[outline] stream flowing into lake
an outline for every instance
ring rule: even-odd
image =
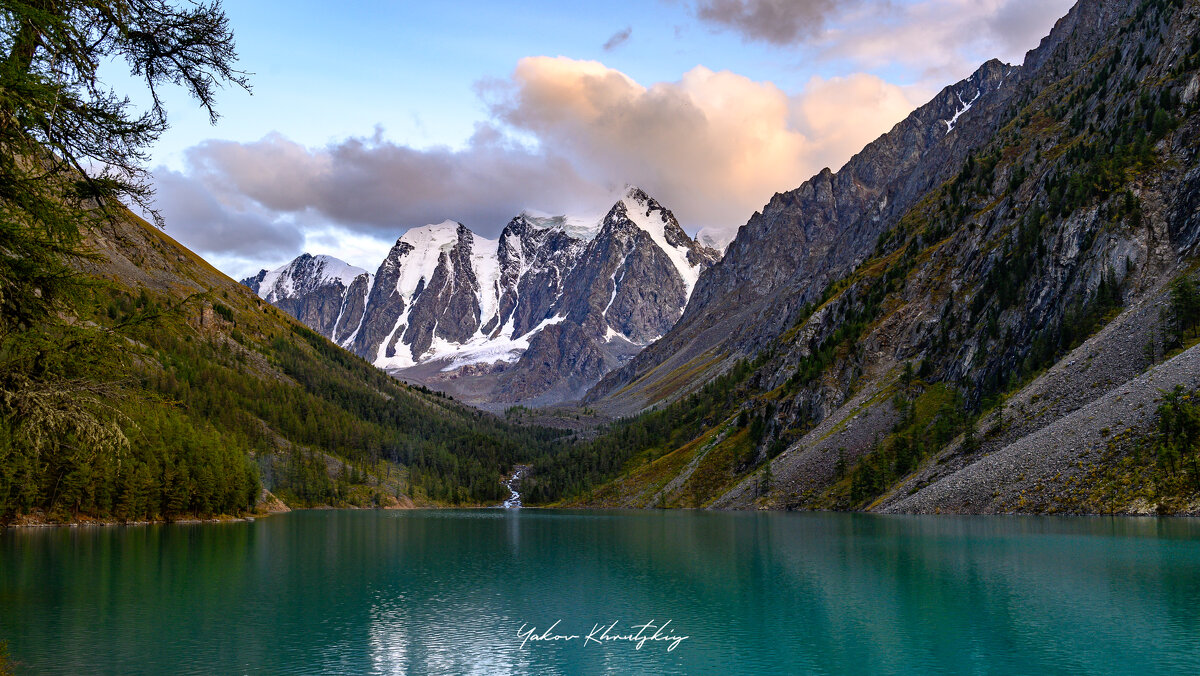
[[[520,494],[517,489],[527,470],[526,466],[518,466],[510,477],[501,482],[511,493],[510,497],[503,502],[501,506],[507,509],[517,509],[522,508],[522,504]]]

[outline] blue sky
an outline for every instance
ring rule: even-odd
[[[475,90],[481,80],[506,78],[522,56],[548,55],[600,61],[640,82],[672,81],[697,64],[774,82],[785,90],[799,89],[814,73],[831,76],[847,69],[846,64],[806,57],[804,49],[784,50],[743,40],[738,34],[711,28],[692,19],[682,3],[652,2],[569,3],[555,2],[352,2],[245,0],[225,6],[238,40],[241,67],[252,74],[253,95],[231,89],[219,100],[222,119],[216,128],[183,96],[172,97],[172,130],[158,146],[155,159],[178,167],[182,150],[210,137],[253,142],[275,130],[309,146],[371,132],[378,123],[392,140],[418,146],[440,145],[461,146],[487,112]],[[915,81],[916,77],[900,68],[873,69],[895,81]],[[624,29],[632,29],[628,40],[610,51],[602,46]]]
[[[215,126],[182,94],[167,98],[173,127],[152,151],[154,172],[168,232],[235,276],[282,264],[302,251],[331,254],[373,270],[390,244],[407,228],[452,217],[491,237],[521,208],[592,213],[604,210],[614,189],[636,182],[677,212],[686,229],[732,232],[774,192],[793,188],[823,166],[838,167],[846,158],[944,86],[968,75],[987,57],[1017,62],[1072,4],[1067,0],[719,0],[587,3],[533,2],[353,2],[236,0],[226,6],[254,95],[227,89],[219,98],[220,122]],[[114,68],[110,78],[117,87],[133,86]],[[604,44],[626,30],[629,36],[607,50]]]

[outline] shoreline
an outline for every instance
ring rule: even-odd
[[[175,524],[183,525],[238,523],[252,522],[260,518],[268,517],[281,512],[257,512],[244,515],[221,515],[210,517],[194,517],[175,519],[137,520],[125,520],[85,517],[62,522],[46,520],[38,515],[24,515],[11,523],[0,525],[0,531],[11,528],[16,529],[105,527],[167,525]]]
[[[558,510],[603,512],[706,511],[735,513],[854,514],[883,517],[961,517],[994,518],[1022,517],[1029,518],[1100,518],[1105,517],[1127,519],[1200,519],[1200,513],[1188,512],[1165,514],[1128,512],[1106,513],[994,513],[990,514],[970,513],[885,513],[827,510],[751,510],[690,508],[650,509],[603,507],[523,506],[517,509],[548,511]],[[279,514],[304,511],[397,511],[396,508],[376,507],[372,508],[316,506],[276,511],[256,512],[240,516],[228,515],[174,519],[123,521],[112,519],[85,518],[66,522],[54,522],[32,518],[28,515],[12,523],[0,526],[0,534],[9,529],[89,528],[136,527],[159,525],[205,525],[247,523]],[[506,510],[502,505],[471,505],[467,506],[418,506],[401,508],[405,510],[429,510],[446,511],[486,509]]]

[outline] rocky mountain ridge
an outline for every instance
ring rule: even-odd
[[[994,60],[983,65],[970,77],[947,88],[854,157],[836,174],[827,168],[794,191],[776,194],[761,212],[756,212],[738,232],[721,261],[702,277],[684,314],[671,333],[600,383],[588,396],[589,402],[603,402],[616,413],[629,414],[657,400],[656,375],[660,377],[702,354],[724,355],[712,369],[697,370],[680,391],[689,391],[737,359],[761,349],[793,324],[805,304],[867,257],[881,233],[933,187],[950,177],[972,149],[991,137],[997,125],[997,113],[1012,94],[1014,78],[1021,70]],[[621,397],[606,396],[622,390]]]
[[[471,402],[495,406],[516,403],[548,403],[579,395],[602,376],[670,329],[678,319],[702,271],[720,256],[687,235],[672,213],[639,188],[630,187],[599,222],[590,224],[567,218],[524,213],[510,220],[497,240],[487,239],[452,221],[410,229],[400,237],[373,275],[328,257],[303,255],[283,267],[243,280],[243,284],[335,342],[400,377],[447,390]]]
[[[322,327],[322,332],[336,342],[338,337],[350,335],[361,320],[367,291],[371,286],[374,277],[370,273],[330,256],[303,254],[286,265],[271,271],[263,270],[253,277],[242,280],[242,284],[250,288],[261,297],[311,327]]]
[[[836,172],[823,172],[796,190],[778,195],[742,228],[721,262],[702,275],[682,319],[661,339],[590,391],[588,402],[609,415],[640,414],[615,427],[619,443],[598,442],[571,459],[616,478],[575,500],[589,505],[965,512],[1147,510],[1195,513],[1194,476],[1179,468],[1157,422],[1170,388],[1181,385],[1185,396],[1197,387],[1196,244],[1200,237],[1200,3],[1168,0],[1081,0],[1018,68],[990,61],[970,78],[947,89]],[[531,500],[540,498],[539,479],[555,486],[560,461],[547,457],[531,478]]]

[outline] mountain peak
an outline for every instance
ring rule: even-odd
[[[649,194],[639,187],[632,184],[626,184],[622,199],[629,199],[637,202],[644,203],[654,202],[653,198],[649,196]]]
[[[722,255],[736,236],[738,229],[719,229],[711,227],[702,228],[697,234],[696,240],[699,244],[714,250]]]
[[[624,211],[626,216],[634,225],[650,234],[657,242],[661,239],[669,239],[676,240],[680,237],[690,240],[671,211],[664,207],[640,188],[629,186],[622,199],[615,204],[606,219],[618,215],[620,211]],[[678,246],[683,242],[671,241],[671,245]]]
[[[316,288],[332,284],[338,284],[347,289],[357,277],[364,275],[368,275],[367,271],[328,255],[312,255],[308,253],[302,253],[287,264],[272,270],[262,270],[255,276],[242,280],[242,284],[250,288],[257,294],[270,302],[310,292]]]
[[[515,402],[532,398],[576,396],[608,370],[662,334],[679,318],[701,271],[720,257],[688,236],[672,213],[641,189],[630,185],[605,214],[587,216],[552,214],[526,209],[509,221],[498,239],[486,239],[454,220],[411,228],[400,236],[374,275],[339,290],[336,285],[297,284],[284,296],[267,298],[379,367],[395,371],[421,367],[407,375],[447,386],[461,376],[474,397],[485,391]],[[334,269],[334,259],[304,255],[300,267]],[[486,374],[487,384],[470,379]]]
[[[451,219],[447,219],[435,224],[430,224],[410,229],[408,233],[417,232],[456,232],[461,228],[467,227],[458,222]]]
[[[598,231],[603,218],[603,214],[580,215],[558,214],[553,214],[532,209],[525,209],[513,221],[523,220],[532,227],[545,230],[558,230],[575,239],[589,241],[594,238]]]
[[[606,230],[631,226],[646,233],[654,243],[671,261],[685,286],[685,297],[689,297],[699,277],[700,271],[713,261],[713,253],[708,253],[683,230],[673,213],[664,207],[640,188],[631,185],[626,188],[624,197],[616,203],[605,217],[602,228]]]
[[[397,240],[397,244],[405,243],[417,249],[431,248],[436,249],[447,249],[451,247],[458,241],[461,231],[471,232],[463,224],[448,219],[440,223],[411,228]]]
[[[366,270],[350,264],[335,257],[327,255],[310,255],[306,253],[307,259],[313,262],[314,267],[324,280],[339,280],[347,287],[356,278],[361,275],[368,274]]]

